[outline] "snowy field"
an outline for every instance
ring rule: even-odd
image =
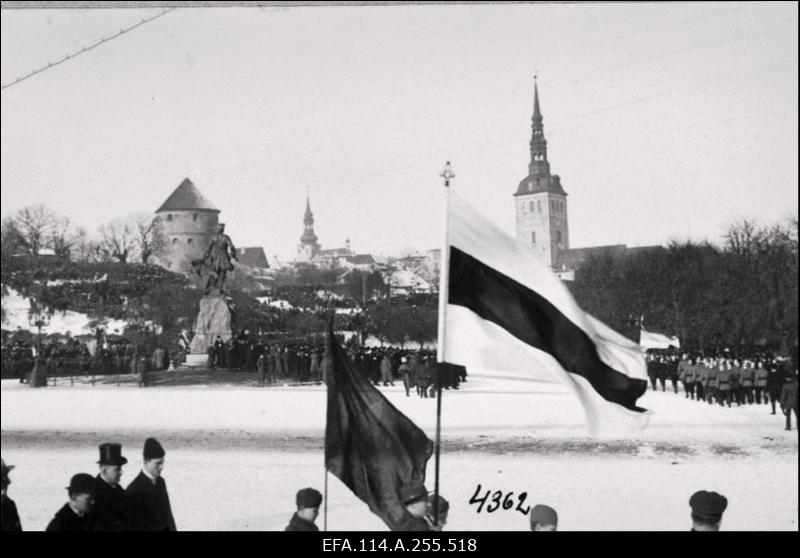
[[[478,512],[469,502],[477,487],[508,492],[529,494],[524,506],[545,502],[558,510],[562,530],[685,530],[690,527],[688,499],[698,489],[717,490],[728,497],[730,504],[723,521],[723,530],[798,530],[798,430],[783,431],[783,415],[771,416],[767,405],[724,408],[689,401],[681,394],[648,391],[640,403],[655,412],[647,429],[637,437],[607,442],[588,439],[578,402],[559,385],[494,378],[473,378],[459,391],[443,392],[441,492],[451,503],[448,530],[527,530],[529,519],[516,509]],[[64,487],[74,472],[96,472],[97,444],[106,441],[120,441],[129,460],[123,479],[124,486],[136,475],[145,437],[156,436],[168,450],[165,473],[179,530],[282,530],[293,512],[295,490],[305,486],[324,489],[323,442],[326,403],[324,387],[171,387],[147,388],[80,385],[31,389],[12,381],[2,381],[2,454],[7,463],[16,464],[9,493],[17,503],[25,530],[42,530],[66,497]],[[333,476],[329,478],[328,528],[332,530],[385,530],[385,526]],[[391,401],[434,439],[435,399],[407,398],[401,387],[381,388]],[[430,459],[427,484],[432,490],[434,460]]]

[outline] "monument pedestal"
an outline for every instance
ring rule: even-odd
[[[208,359],[208,347],[213,346],[218,336],[223,342],[232,339],[232,314],[224,297],[220,295],[206,295],[200,301],[200,308],[194,326],[195,335],[190,344],[190,352],[187,356],[185,366],[206,366]]]

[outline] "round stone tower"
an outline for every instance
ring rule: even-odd
[[[156,212],[163,229],[166,245],[165,253],[160,262],[165,268],[177,272],[191,272],[191,261],[202,257],[216,231],[220,211],[208,200],[187,177],[167,199]]]

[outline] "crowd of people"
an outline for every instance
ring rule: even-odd
[[[45,529],[49,532],[131,531],[176,531],[177,527],[163,473],[166,451],[155,438],[148,438],[144,443],[142,469],[124,490],[121,484],[123,466],[128,463],[119,443],[104,443],[99,446],[98,474],[79,473],[72,476],[67,487],[67,501],[55,513]],[[408,513],[394,531],[431,532],[442,531],[447,524],[450,504],[442,495],[430,493],[421,481],[413,481],[399,488],[398,499]],[[717,492],[697,491],[690,499],[692,531],[718,531],[728,500]],[[296,508],[284,531],[319,532],[316,522],[324,496],[316,489],[308,487],[297,491],[295,502]],[[16,504],[8,495],[12,465],[7,465],[2,459],[0,474],[2,485],[0,496],[2,507],[0,518],[3,532],[23,531]],[[529,510],[530,531],[558,531],[558,514],[552,507],[539,504]]]
[[[151,351],[122,338],[97,344],[75,339],[64,341],[53,341],[43,342],[39,352],[35,344],[17,339],[2,346],[2,369],[4,378],[18,378],[21,383],[28,382],[35,368],[43,377],[96,376],[119,374],[141,374],[146,371],[163,370],[178,366],[185,361],[186,352],[179,344],[170,349],[160,344]]]
[[[733,354],[728,350],[714,352],[707,356],[700,353],[684,353],[679,356],[671,351],[652,351],[647,354],[647,369],[652,389],[657,390],[659,382],[663,392],[667,390],[666,381],[670,381],[674,393],[679,393],[679,382],[683,387],[685,398],[705,403],[729,407],[747,405],[771,405],[771,414],[776,415],[776,407],[780,408],[786,418],[785,430],[791,430],[791,417],[793,412],[797,421],[797,366],[796,361],[759,352],[744,354]]]

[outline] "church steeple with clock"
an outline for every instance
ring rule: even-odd
[[[534,98],[532,122],[532,135],[530,143],[530,159],[528,175],[521,181],[515,194],[516,218],[516,237],[518,241],[529,246],[548,266],[554,267],[560,254],[569,249],[569,240],[567,214],[567,194],[562,188],[559,175],[551,175],[547,152],[547,142],[544,135],[543,123],[535,75],[534,80]]]

